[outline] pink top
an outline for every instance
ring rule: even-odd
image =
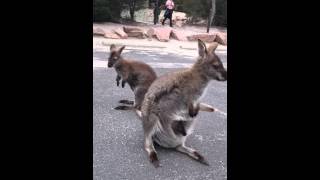
[[[174,2],[171,0],[167,0],[166,3],[166,7],[169,9],[173,9],[174,7]]]

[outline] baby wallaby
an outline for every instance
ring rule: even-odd
[[[157,78],[156,74],[152,68],[148,65],[142,62],[129,60],[122,58],[121,54],[125,46],[123,46],[118,49],[116,47],[113,43],[110,47],[110,55],[108,61],[108,68],[114,67],[117,73],[116,81],[118,87],[122,78],[122,82],[121,85],[123,89],[126,83],[128,83],[135,96],[135,101],[123,100],[118,101],[121,103],[128,104],[134,106],[119,106],[114,109],[122,110],[135,109],[140,109],[144,96],[152,82]]]
[[[207,48],[204,42],[198,39],[198,52],[199,56],[196,62],[191,68],[167,74],[156,79],[149,88],[145,96],[141,107],[141,111],[137,110],[137,114],[141,116],[144,133],[144,147],[148,154],[150,162],[156,167],[159,167],[159,162],[154,145],[154,141],[161,146],[169,148],[174,148],[178,151],[186,154],[198,161],[204,164],[209,165],[203,156],[196,150],[186,146],[185,143],[187,136],[191,134],[196,121],[195,117],[200,109],[208,106],[198,102],[208,84],[211,80],[226,81],[227,79],[227,72],[220,59],[215,53],[218,44],[213,44]],[[184,134],[180,132],[186,132]]]

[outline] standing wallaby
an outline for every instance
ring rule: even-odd
[[[117,73],[116,81],[118,87],[122,78],[122,87],[124,87],[127,81],[135,95],[135,101],[125,100],[120,100],[119,103],[128,104],[134,106],[118,106],[114,109],[123,110],[140,109],[142,103],[145,95],[150,85],[154,82],[157,77],[153,69],[148,65],[142,62],[125,60],[121,55],[122,52],[125,47],[126,46],[122,46],[119,50],[113,43],[110,47],[110,55],[108,61],[108,68],[114,67]],[[205,103],[200,103],[199,110],[203,111],[212,112],[214,111],[214,108],[209,105],[203,104]],[[180,133],[185,134],[184,129],[180,128],[181,129]],[[190,115],[195,116],[197,112]]]
[[[141,107],[141,111],[137,110],[137,114],[141,116],[144,132],[144,147],[148,154],[150,161],[155,167],[159,167],[159,161],[154,146],[153,142],[155,142],[161,146],[169,148],[174,148],[178,151],[186,154],[198,161],[204,164],[209,165],[203,156],[193,149],[185,146],[185,142],[188,135],[192,132],[195,121],[195,117],[201,108],[206,108],[207,106],[198,102],[209,82],[214,79],[220,81],[227,81],[227,72],[218,56],[215,53],[218,44],[213,44],[207,48],[205,44],[200,40],[198,40],[198,49],[199,57],[192,67],[188,69],[164,75],[156,79],[149,88],[146,94]]]
[[[119,103],[129,104],[133,105],[132,107],[128,106],[119,106],[114,109],[122,110],[135,109],[140,109],[144,96],[152,82],[157,78],[156,74],[152,68],[148,65],[142,62],[136,61],[125,60],[121,55],[121,53],[126,46],[122,46],[121,48],[117,49],[113,43],[110,47],[110,55],[108,61],[108,68],[114,67],[117,73],[116,82],[119,87],[119,82],[122,78],[122,82],[121,84],[123,89],[125,87],[125,83],[128,83],[135,96],[135,101],[124,100],[120,100]]]

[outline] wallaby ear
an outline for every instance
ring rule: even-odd
[[[116,49],[116,46],[113,44],[111,44],[110,49],[110,51],[112,51]]]
[[[121,54],[123,50],[125,47],[126,46],[122,46],[118,51],[120,55]]]
[[[207,51],[205,43],[199,39],[198,40],[198,50],[199,56],[204,57],[207,53]]]
[[[219,44],[215,42],[211,44],[210,45],[208,48],[208,52],[214,53]]]

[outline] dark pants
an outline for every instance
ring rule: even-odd
[[[166,20],[167,19],[171,20],[170,21],[170,27],[172,27],[172,16],[173,10],[168,9],[165,11],[169,11],[165,13],[164,20],[162,21],[162,25],[164,25],[164,23]]]

